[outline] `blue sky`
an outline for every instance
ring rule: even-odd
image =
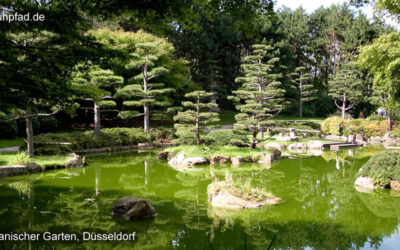
[[[348,2],[347,0],[276,0],[277,4],[276,3],[276,8],[280,8],[280,7],[284,6],[288,7],[292,9],[295,9],[301,6],[309,13],[313,12],[313,11],[321,6],[328,7],[333,4]],[[370,19],[373,15],[373,7],[369,5],[362,8],[361,9]],[[400,26],[397,22],[388,18],[386,21],[391,24],[396,26],[399,30]]]

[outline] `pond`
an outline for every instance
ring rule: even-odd
[[[230,165],[216,166],[214,172],[218,178],[223,179],[226,172],[230,172],[235,181],[251,182],[251,186],[264,188],[284,200],[280,205],[243,211],[213,209],[208,205],[206,188],[212,179],[208,166],[193,172],[183,173],[175,170],[156,158],[156,151],[140,152],[130,152],[94,155],[87,158],[89,166],[82,169],[65,169],[23,176],[17,176],[0,179],[0,232],[74,233],[78,235],[78,241],[32,241],[18,242],[6,241],[0,243],[0,249],[54,248],[73,249],[133,249],[255,249],[300,248],[333,249],[364,248],[398,249],[400,244],[399,222],[400,214],[400,197],[394,192],[378,190],[370,194],[356,192],[353,185],[358,170],[370,157],[373,151],[357,150],[348,152],[325,152],[320,156],[306,157],[295,159],[282,159],[269,166],[254,164],[243,164],[238,168]],[[118,199],[127,196],[146,198],[152,202],[158,214],[155,220],[128,222],[113,218],[111,213],[114,202]],[[82,232],[136,232],[135,241],[122,241],[100,242],[81,240]]]

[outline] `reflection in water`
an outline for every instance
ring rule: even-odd
[[[264,168],[257,164],[243,164],[236,168],[226,165],[215,165],[211,172],[208,167],[203,167],[201,171],[187,173],[177,172],[163,162],[159,162],[151,152],[137,153],[120,153],[88,157],[89,167],[82,169],[57,170],[33,175],[3,178],[0,185],[0,232],[23,232],[28,230],[34,232],[67,232],[80,233],[84,231],[109,232],[137,232],[137,240],[133,242],[104,242],[100,245],[96,242],[4,242],[6,248],[35,248],[46,245],[50,247],[75,249],[78,244],[90,249],[112,248],[121,249],[141,248],[153,249],[172,248],[187,249],[200,248],[223,249],[310,248],[323,249],[373,247],[377,248],[387,246],[389,239],[399,245],[400,241],[397,229],[400,222],[399,195],[382,189],[369,194],[358,193],[353,185],[358,169],[369,159],[361,151],[355,150],[353,156],[349,156],[348,151],[330,152],[323,152],[322,157],[299,158],[294,160],[283,159],[274,163],[268,168]],[[207,186],[214,178],[223,179],[227,170],[236,179],[251,180],[251,187],[261,187],[284,199],[281,205],[241,211],[212,208],[208,203],[206,190]],[[151,200],[158,214],[154,221],[125,222],[113,218],[111,212],[114,201],[125,196],[141,197]]]

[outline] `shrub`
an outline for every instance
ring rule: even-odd
[[[395,137],[400,137],[400,125],[399,125],[393,129],[392,132],[392,136]]]
[[[235,141],[240,141],[243,143],[249,143],[249,141],[246,135],[242,135],[235,133],[234,133],[232,129],[222,129],[220,130],[216,130],[209,132],[205,139],[206,144],[211,144],[219,146],[228,145],[232,140]]]
[[[394,151],[384,151],[374,156],[360,169],[359,176],[364,176],[362,177],[368,176],[372,178],[375,184],[384,187],[388,185],[391,180],[395,180],[400,181],[400,152]]]
[[[369,115],[371,116],[367,117],[367,120],[372,121],[382,121],[386,119],[385,117],[378,115]]]
[[[101,130],[100,136],[95,141],[93,138],[93,131],[78,131],[67,133],[47,133],[34,136],[35,148],[35,152],[38,154],[60,154],[78,150],[104,147],[125,146],[137,144],[137,143],[150,142],[152,135],[146,133],[140,128],[106,128]],[[56,145],[40,144],[46,142],[68,142],[72,145]],[[154,134],[160,133],[153,130]]]
[[[22,151],[18,153],[15,157],[15,158],[14,162],[9,163],[11,164],[15,164],[27,166],[31,161],[30,157],[28,153],[24,151]]]
[[[345,120],[340,118],[341,117],[333,116],[335,117],[330,117],[324,120],[321,124],[321,130],[323,134],[328,134],[341,135],[342,133],[343,128],[345,127]]]

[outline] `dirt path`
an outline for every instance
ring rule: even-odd
[[[15,152],[19,151],[19,147],[17,146],[13,147],[0,148],[0,152]]]

